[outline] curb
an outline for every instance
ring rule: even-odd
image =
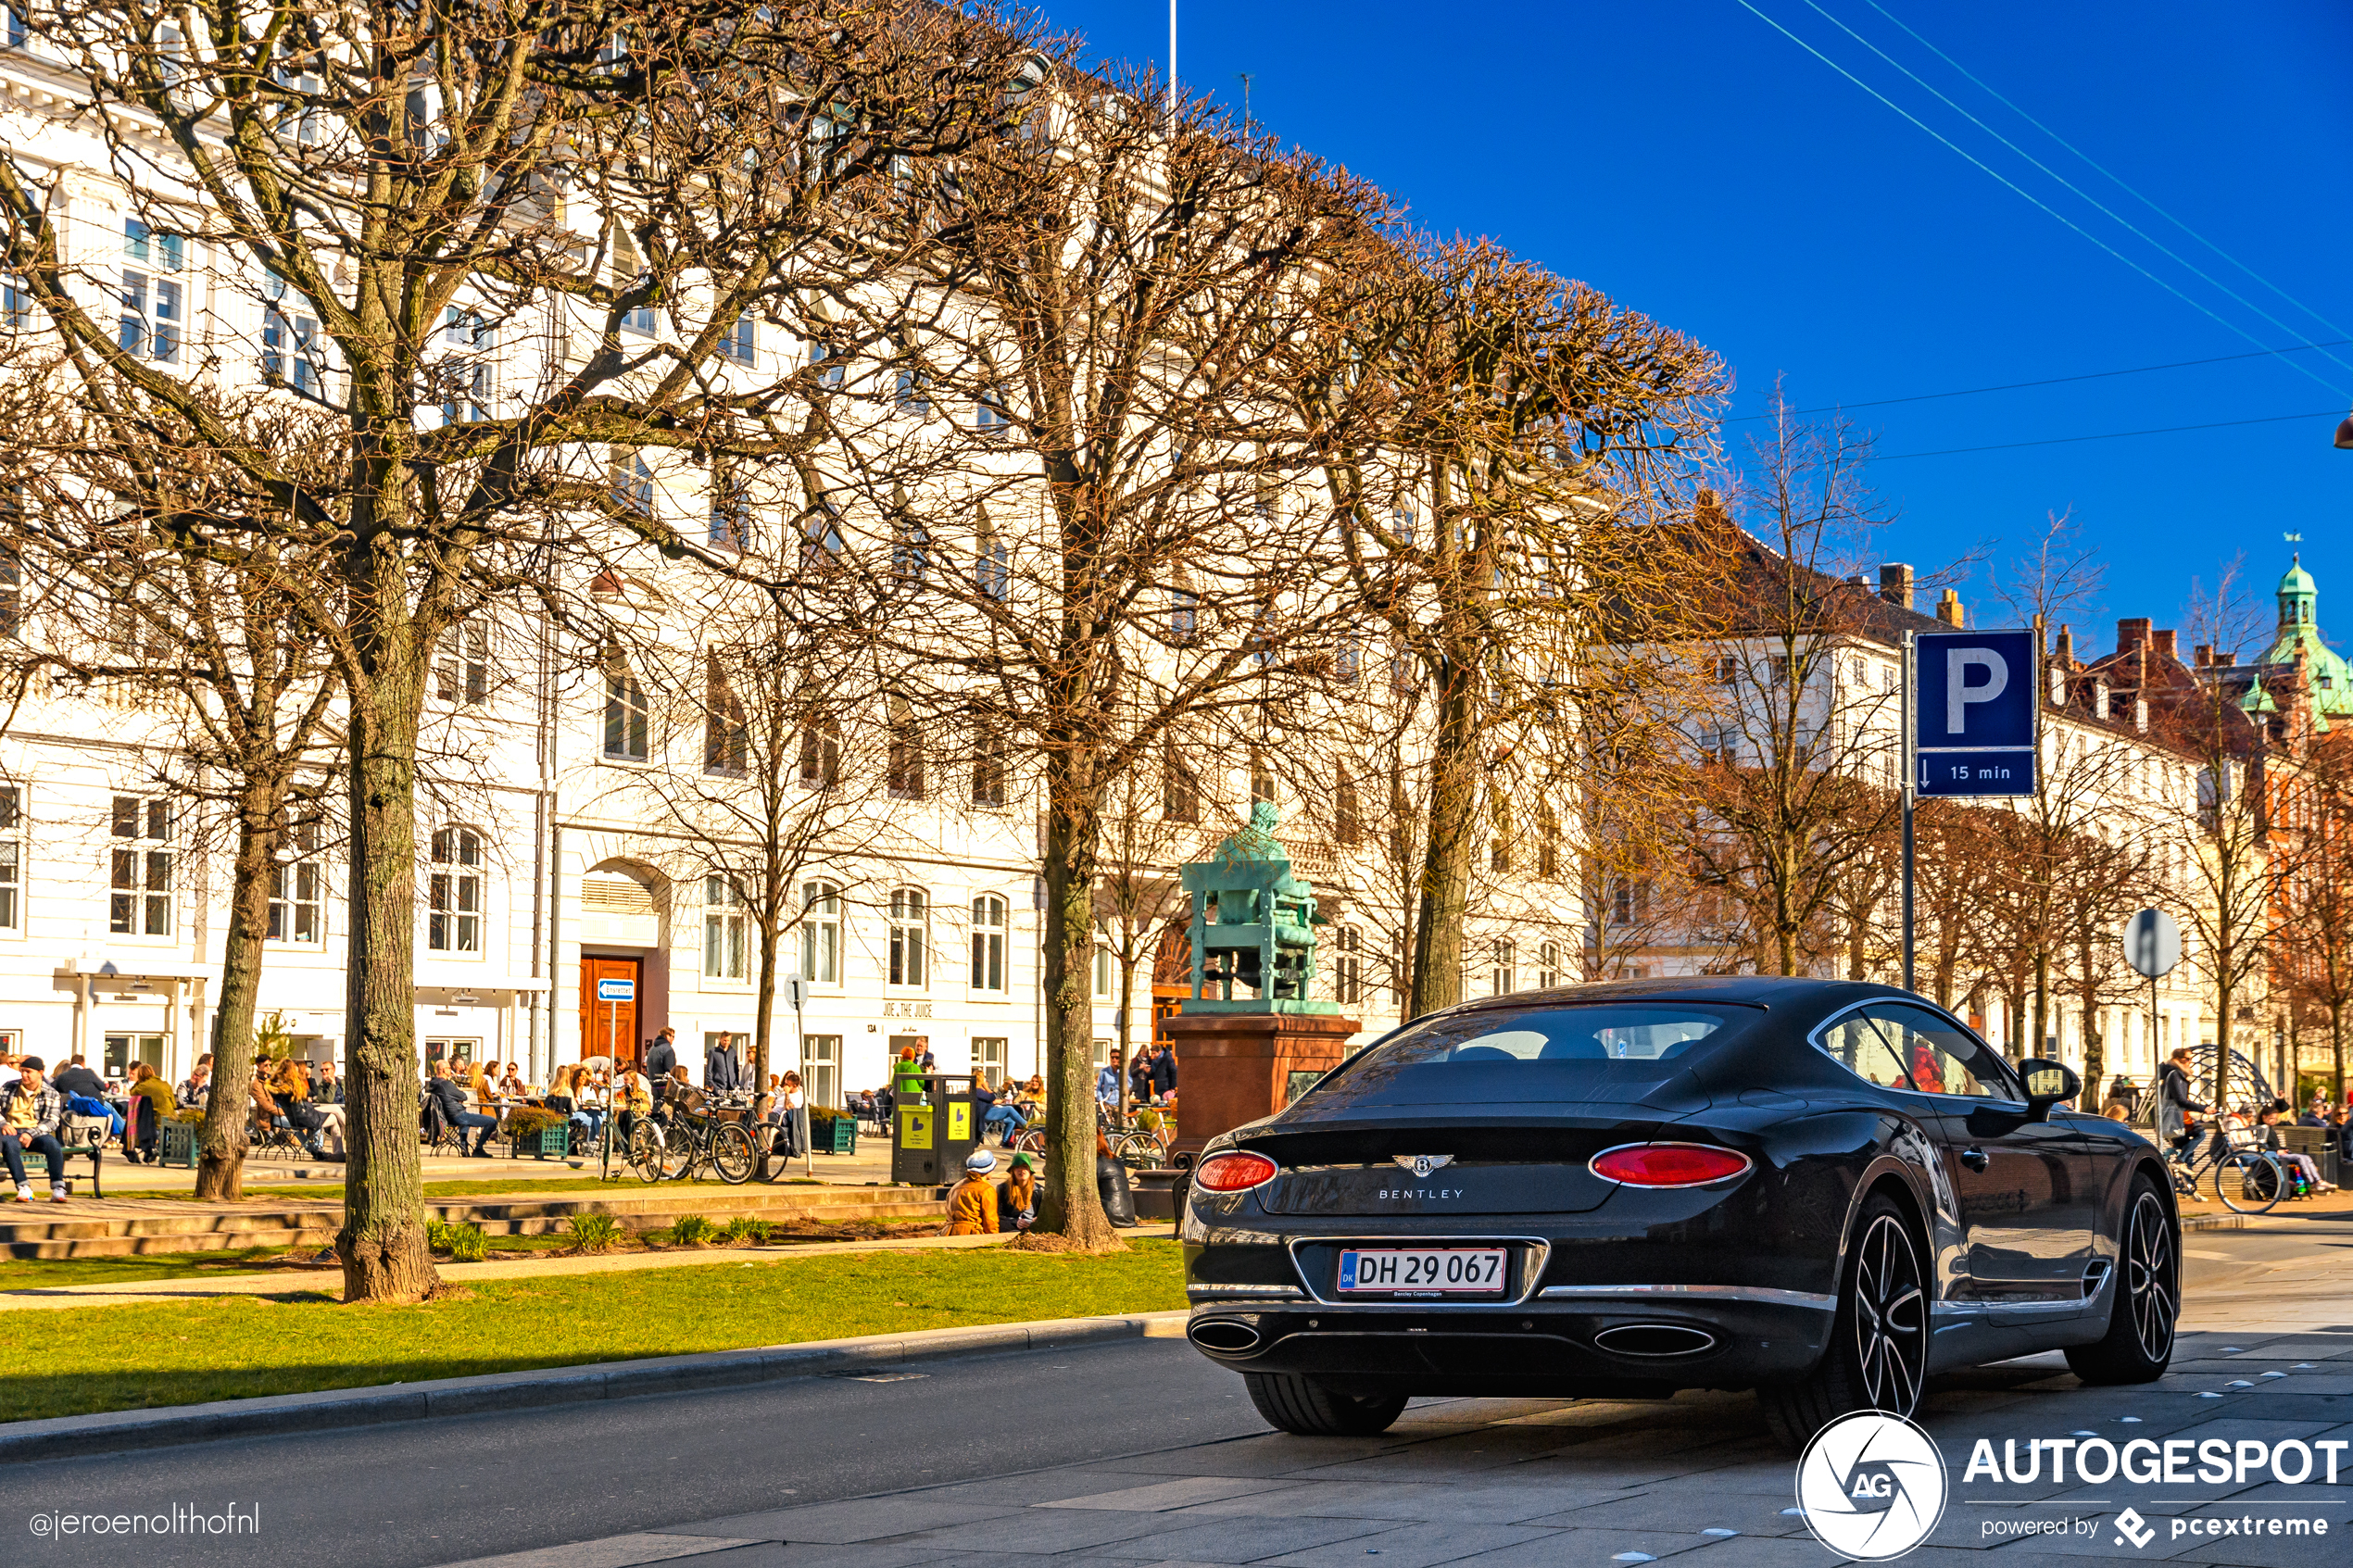
[[[2188,1216],[2181,1220],[2181,1228],[2184,1234],[2198,1231],[2239,1230],[2245,1227],[2246,1216],[2235,1213],[2222,1213]]]
[[[1189,1312],[1182,1311],[954,1328],[655,1359],[567,1366],[461,1378],[31,1421],[0,1425],[0,1464],[124,1451],[239,1437],[286,1435],[773,1382],[885,1365],[1176,1336]]]

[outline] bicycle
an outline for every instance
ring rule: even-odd
[[[758,1162],[757,1144],[742,1121],[724,1119],[724,1110],[742,1110],[740,1105],[715,1106],[700,1093],[692,1091],[674,1100],[667,1121],[649,1116],[638,1122],[630,1134],[628,1162],[645,1183],[689,1179],[698,1167],[706,1164],[726,1185],[740,1185],[749,1179]]]
[[[2223,1139],[2205,1137],[2197,1149],[2168,1151],[2167,1159],[2176,1194],[2183,1198],[2196,1199],[2201,1180],[2209,1183],[2215,1198],[2235,1213],[2269,1213],[2293,1187],[2284,1168],[2267,1152],[2249,1147],[2234,1147]]]

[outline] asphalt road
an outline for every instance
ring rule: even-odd
[[[648,1561],[642,1549],[568,1546],[654,1530],[836,1543],[833,1547],[752,1547],[724,1554],[728,1562],[946,1562],[943,1548],[856,1545],[907,1536],[889,1520],[932,1520],[920,1497],[953,1499],[975,1522],[957,1541],[1020,1554],[1044,1510],[986,1530],[980,1522],[1043,1498],[1136,1486],[1165,1475],[1247,1477],[1202,1485],[1277,1490],[1352,1465],[1302,1467],[1302,1456],[1330,1452],[1267,1435],[1235,1378],[1173,1339],[925,1364],[918,1374],[817,1378],[747,1388],[282,1438],[252,1439],[0,1468],[0,1563],[302,1564],[304,1568],[415,1568],[548,1548],[547,1564],[595,1567]],[[1772,1454],[1745,1399],[1689,1395],[1670,1407],[1458,1400],[1417,1403],[1381,1454],[1341,1456],[1393,1481],[1458,1479],[1460,1443],[1564,1442],[1573,1428],[1613,1433],[1612,1454],[1685,1433],[1677,1449],[1716,1456],[1643,1472],[1622,1486],[1719,1501],[1745,1486],[1786,1497],[1787,1461]],[[2189,1308],[2232,1329],[2176,1370],[2250,1337],[2242,1328],[2305,1302],[2304,1327],[2353,1319],[2353,1223],[2278,1220],[2248,1231],[2187,1236]],[[39,1512],[150,1512],[178,1502],[208,1512],[259,1505],[258,1537],[139,1540],[41,1538],[31,1524]],[[1950,1397],[1956,1416],[2029,1386],[2106,1408],[2117,1393],[2081,1391],[2049,1367],[2018,1366]],[[1733,1563],[1768,1530],[1797,1527],[1754,1508]],[[910,1491],[907,1497],[797,1515],[775,1511]],[[2301,1357],[2353,1348],[2351,1336],[2287,1352]],[[765,1515],[767,1526],[730,1530],[728,1516]],[[1242,1547],[1227,1547],[1211,1561],[1249,1562]],[[827,1522],[813,1535],[777,1520]],[[871,1506],[878,1524],[862,1533],[854,1524]],[[2220,1412],[2183,1405],[2183,1420]],[[1617,1508],[1649,1492],[1604,1499]]]

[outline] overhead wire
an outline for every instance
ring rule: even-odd
[[[1883,105],[2030,203],[2193,308],[2258,347],[2270,351],[2271,345],[2115,247],[1922,120],[1770,16],[1751,0],[1734,2]],[[2303,365],[2294,367],[2341,398],[2345,393]]]
[[[2080,199],[2181,268],[2282,332],[2295,333],[2296,330],[2193,264],[2095,198],[1989,125],[1814,0],[1803,0],[1806,5],[1925,91]],[[2343,369],[2353,371],[2353,364],[2333,354],[2326,356]]]
[[[2082,435],[1906,453],[1873,454],[1873,461],[1889,461],[1920,458],[2119,439],[2158,434],[2332,418],[2337,411],[2332,408],[2314,413],[2304,413]]]
[[[1889,406],[2061,384],[2264,358],[2353,344],[2353,336],[2335,340],[2183,361],[2179,361],[1936,393],[1856,402],[1791,411],[1795,416],[1840,412],[1849,409]],[[1773,417],[1769,412],[1728,418],[1723,423],[1747,422]]]
[[[2283,299],[2334,332],[2346,332],[2346,329],[2218,245],[1980,78],[1875,0],[1865,2],[1968,81],[2157,214]]]

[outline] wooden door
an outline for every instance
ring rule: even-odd
[[[582,956],[580,989],[582,1059],[601,1055],[611,1057],[616,1071],[623,1063],[636,1060],[641,1052],[637,1026],[642,991],[641,959]],[[627,982],[628,1000],[599,997],[599,982]]]

